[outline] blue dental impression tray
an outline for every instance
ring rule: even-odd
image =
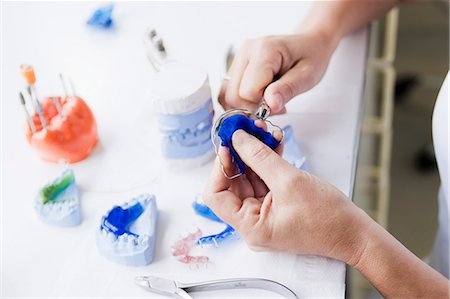
[[[50,183],[47,184],[41,189],[36,197],[35,204],[35,209],[40,219],[51,225],[60,226],[74,226],[79,225],[81,221],[80,210],[80,204],[78,190],[75,181],[74,172],[70,169],[66,169],[60,176]]]
[[[260,128],[255,125],[255,120],[251,119],[244,115],[240,114],[236,114],[225,118],[221,124],[218,131],[218,135],[221,139],[221,145],[227,147],[229,150],[232,160],[236,165],[240,173],[245,173],[246,166],[233,147],[232,142],[232,136],[236,130],[242,129],[248,133],[254,136],[260,140],[272,149],[276,149],[281,142],[274,138],[270,132],[266,132],[264,129]]]
[[[130,266],[142,266],[150,264],[153,259],[154,249],[156,236],[157,210],[156,199],[154,195],[142,194],[125,203],[120,206],[115,206],[102,218],[99,230],[97,234],[97,245],[101,253],[109,259],[114,262]]]
[[[237,238],[239,237],[238,233],[236,232],[234,228],[222,221],[211,209],[198,199],[197,199],[192,203],[192,207],[196,214],[202,217],[216,222],[225,224],[226,226],[224,230],[216,234],[201,237],[197,240],[197,244],[201,246],[204,245],[215,245],[217,248],[219,244],[228,239]]]
[[[88,25],[96,27],[105,29],[110,28],[113,24],[112,16],[112,12],[114,7],[113,4],[111,4],[100,8],[96,10],[95,11],[91,17],[87,22]]]

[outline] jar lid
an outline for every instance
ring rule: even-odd
[[[155,112],[163,114],[178,114],[187,113],[196,110],[212,97],[207,73],[191,65],[179,62],[169,62],[162,67],[160,72],[156,74],[152,83],[151,98]]]

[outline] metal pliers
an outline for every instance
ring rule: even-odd
[[[198,292],[210,290],[235,289],[244,289],[248,288],[255,289],[262,289],[274,292],[288,298],[298,299],[294,292],[285,286],[277,282],[271,280],[255,278],[247,278],[227,279],[194,283],[183,283],[159,277],[151,276],[140,276],[135,278],[135,282],[142,287],[151,292],[152,292],[174,298],[193,299],[189,294],[191,292]]]

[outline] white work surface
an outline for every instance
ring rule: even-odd
[[[2,23],[1,110],[2,123],[1,274],[1,295],[5,297],[115,297],[120,298],[137,297],[158,298],[133,284],[137,274],[150,274],[187,282],[236,277],[258,277],[272,279],[287,285],[301,297],[343,298],[345,290],[345,265],[341,262],[323,258],[277,253],[257,253],[249,250],[242,240],[232,241],[218,248],[211,247],[197,248],[194,253],[208,255],[212,260],[207,266],[193,267],[180,263],[171,256],[171,244],[197,226],[206,233],[216,232],[222,227],[194,215],[190,205],[197,194],[203,191],[212,163],[184,172],[169,172],[158,155],[158,143],[149,139],[154,136],[153,115],[147,100],[153,72],[144,53],[142,38],[146,27],[155,27],[164,37],[170,56],[192,61],[209,72],[214,99],[217,94],[224,68],[224,56],[229,46],[257,36],[291,33],[306,13],[311,3],[117,3],[114,12],[115,30],[104,31],[86,26],[85,22],[99,3],[52,3],[3,3]],[[27,143],[24,134],[24,115],[18,99],[18,91],[25,86],[19,72],[20,63],[31,63],[36,69],[38,93],[42,96],[63,93],[57,77],[59,72],[69,75],[74,82],[77,93],[87,101],[97,118],[100,143],[87,160],[73,166],[81,192],[82,222],[80,226],[69,228],[51,227],[41,222],[33,210],[33,201],[38,188],[62,171],[62,166],[43,162]],[[292,125],[302,150],[307,157],[311,172],[332,183],[348,195],[352,191],[364,77],[367,31],[363,30],[346,38],[341,43],[322,82],[310,92],[300,96],[288,106],[289,114],[272,119],[275,123]],[[94,240],[101,216],[115,204],[119,204],[142,192],[155,193],[160,211],[154,263],[138,269],[114,264],[99,254]],[[279,298],[267,291],[251,290],[247,291],[219,291],[195,294],[195,298]]]

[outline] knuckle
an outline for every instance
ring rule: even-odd
[[[246,85],[242,85],[240,88],[239,92],[239,96],[242,98],[252,100],[256,100],[260,98],[261,96],[261,91],[257,89],[254,85],[250,86]]]
[[[263,48],[272,48],[270,49],[279,48],[280,46],[280,40],[277,38],[272,36],[268,36],[260,39],[259,46]]]
[[[283,82],[279,82],[278,89],[281,90],[281,93],[290,99],[294,97],[296,95],[295,90],[296,90],[294,86],[290,82],[286,82],[282,81]]]
[[[250,249],[255,252],[260,252],[264,250],[262,247],[256,246],[255,246],[248,244],[249,249]]]
[[[252,48],[255,42],[253,39],[248,39],[244,41],[241,47],[241,50],[245,50],[243,51],[250,50]]]
[[[303,75],[301,79],[302,86],[306,87],[306,89],[310,89],[318,83],[319,83],[324,73],[321,69],[317,67],[315,63],[314,63],[310,60],[308,60],[303,63],[303,65],[302,69]]]
[[[256,228],[251,231],[251,232],[247,234],[245,240],[250,249],[254,250],[255,251],[261,251],[268,247],[270,243],[271,238],[270,234],[268,230],[263,228]]]
[[[301,184],[302,178],[301,173],[300,173],[297,171],[295,171],[295,173],[285,176],[286,180],[285,185],[287,190],[294,190],[298,189],[300,182]]]
[[[250,153],[255,163],[260,163],[264,162],[270,158],[271,152],[264,144],[258,141],[254,140],[250,146],[251,146],[251,151]]]
[[[261,241],[259,236],[253,233],[252,233],[248,235],[247,234],[245,241],[246,239],[246,242],[250,248],[257,248],[261,247]]]
[[[211,196],[212,196],[210,192],[211,191],[205,190],[202,194],[202,199],[207,206],[210,207],[211,205]]]
[[[260,57],[266,63],[270,65],[278,65],[280,59],[278,54],[281,47],[280,43],[277,39],[268,37],[269,38],[263,38],[256,42],[255,48],[253,52],[256,57]]]

